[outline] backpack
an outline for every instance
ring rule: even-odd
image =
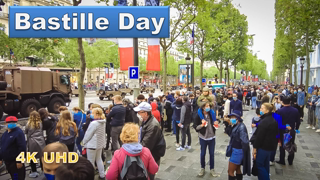
[[[73,128],[74,127],[69,127],[70,133],[70,135],[66,136],[65,137],[62,133],[62,127],[60,130],[60,137],[59,142],[64,144],[66,145],[70,145],[74,143],[75,143],[75,132]]]
[[[52,121],[52,127],[45,133],[49,133],[47,135],[46,144],[48,144],[59,141],[60,136],[59,135],[55,135],[56,126],[58,122],[59,121],[57,117],[50,115],[49,115],[47,120],[50,121]]]
[[[122,169],[120,175],[120,179],[123,180],[148,180],[148,173],[142,161],[139,156],[136,157],[126,156]]]
[[[219,94],[221,93],[217,94],[217,103],[220,103],[218,104],[222,103],[223,98],[221,94]]]

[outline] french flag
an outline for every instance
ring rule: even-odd
[[[194,42],[194,26],[192,32],[190,39],[190,44],[193,44]]]
[[[134,66],[133,53],[133,39],[131,38],[119,38],[118,41],[119,56],[120,62],[120,70],[122,71],[127,71],[129,66]]]
[[[160,39],[158,38],[148,38],[148,57],[146,66],[146,70],[151,71],[159,71],[161,70],[160,63]]]
[[[148,38],[148,56],[147,60],[146,69],[148,71],[159,71],[161,70],[160,63],[160,39],[158,38]],[[159,6],[159,0],[145,0],[145,6]]]

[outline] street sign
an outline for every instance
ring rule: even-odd
[[[136,88],[140,88],[139,80],[137,79],[131,79],[129,82],[129,88],[133,89]]]
[[[206,83],[206,78],[203,78],[202,81],[202,83]]]
[[[128,76],[130,80],[134,79],[139,80],[139,66],[130,66],[128,70]]]

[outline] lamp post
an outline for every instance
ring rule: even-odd
[[[190,58],[188,53],[186,58],[185,58],[187,65],[186,70],[187,68],[187,92],[189,89],[189,71],[190,67],[189,66],[191,58]]]
[[[303,80],[303,71],[305,58],[303,56],[301,59],[300,57],[300,61],[301,67],[300,65],[301,69],[301,76],[300,85],[302,88]]]

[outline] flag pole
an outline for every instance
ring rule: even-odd
[[[139,66],[138,51],[138,38],[133,38],[133,42],[134,58],[134,66]],[[134,88],[134,100],[138,97],[140,90],[140,88]],[[133,6],[137,6],[137,0],[133,0]],[[138,73],[140,73],[139,71]],[[138,80],[139,82],[139,79]]]

